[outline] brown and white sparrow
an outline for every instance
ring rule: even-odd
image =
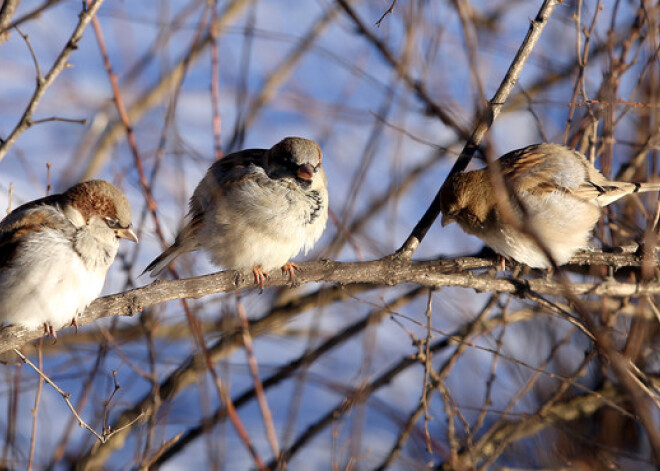
[[[177,235],[174,243],[144,269],[156,277],[180,254],[204,248],[214,264],[230,269],[252,269],[257,284],[263,289],[264,278],[268,276],[267,271],[280,266],[293,279],[296,265],[288,261],[303,249],[306,254],[320,237],[326,225],[328,214],[327,178],[322,167],[322,154],[318,145],[313,141],[297,137],[287,137],[270,149],[248,149],[225,156],[211,166],[195,190],[191,199],[187,222]]]
[[[31,328],[43,326],[46,332],[55,335],[55,330],[69,323],[76,325],[76,318],[101,292],[107,272],[117,253],[120,237],[137,242],[137,237],[132,229],[130,207],[125,195],[113,185],[103,180],[93,180],[75,185],[63,193],[49,196],[24,204],[13,211],[0,222],[0,321]]]
[[[500,171],[509,189],[515,197],[510,198],[511,207],[515,214],[538,238],[551,255],[557,265],[565,264],[579,249],[586,246],[592,230],[601,215],[601,208],[631,193],[660,190],[660,184],[619,182],[607,180],[581,153],[557,144],[544,143],[509,152],[498,160]],[[454,174],[442,185],[441,194],[442,226],[456,221],[463,230],[478,237],[499,254],[535,268],[546,268],[552,265],[543,251],[531,236],[524,234],[503,221],[495,201],[495,196],[489,169]]]

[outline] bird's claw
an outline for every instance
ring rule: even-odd
[[[44,334],[53,337],[56,341],[57,339],[57,334],[52,325],[47,323],[43,323],[44,330]]]
[[[264,287],[264,281],[269,277],[268,273],[264,272],[261,266],[254,266],[252,271],[253,271],[255,282],[259,287],[260,291],[260,293],[263,293]]]
[[[292,262],[286,262],[281,268],[283,274],[287,274],[288,273],[292,288],[294,285],[295,287],[295,271],[301,271],[301,268],[296,264]]]

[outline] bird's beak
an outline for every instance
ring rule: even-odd
[[[454,219],[451,215],[443,214],[442,216],[441,223],[442,227],[444,227],[451,223],[455,222],[455,217]]]
[[[118,237],[127,239],[132,241],[136,243],[138,243],[138,238],[132,227],[132,225],[130,225],[126,228],[121,228],[116,231],[116,233]]]
[[[297,177],[302,179],[305,180],[310,180],[312,177],[314,172],[314,168],[312,165],[308,164],[303,164],[298,167],[297,172]]]

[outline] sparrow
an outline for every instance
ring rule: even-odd
[[[137,243],[138,239],[132,227],[130,206],[124,194],[109,182],[101,180],[92,180],[75,185],[66,191],[29,202],[15,209],[0,222],[0,321],[22,326],[30,329],[43,326],[46,333],[56,337],[55,330],[69,323],[77,327],[76,317],[101,293],[107,272],[117,253],[120,237]]]
[[[203,249],[215,265],[234,270],[252,269],[255,281],[262,291],[269,270],[279,267],[294,281],[294,270],[299,270],[298,266],[288,260],[303,250],[306,254],[320,237],[326,225],[328,214],[328,196],[326,175],[322,167],[322,151],[314,141],[298,137],[287,137],[269,149],[249,149],[230,154],[215,162],[197,186],[190,200],[187,222],[177,235],[174,243],[153,261],[145,270],[155,277],[171,264],[182,253]]]
[[[507,187],[513,196],[509,198],[514,215],[533,232],[558,266],[564,264],[581,248],[586,246],[592,230],[600,217],[602,208],[627,195],[638,192],[656,191],[660,189],[660,184],[609,181],[579,152],[557,144],[543,143],[515,150],[498,159],[499,168]],[[442,226],[456,221],[464,231],[478,237],[498,253],[534,268],[548,268],[553,265],[534,238],[503,221],[497,206],[489,169],[480,170],[458,173],[449,177],[441,189],[440,207],[443,214]]]

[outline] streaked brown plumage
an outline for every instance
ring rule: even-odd
[[[592,230],[601,215],[601,208],[631,193],[660,190],[660,184],[619,182],[608,180],[579,152],[557,144],[543,143],[510,152],[498,160],[501,174],[516,197],[510,199],[514,214],[523,221],[523,213],[520,204],[524,205],[525,221],[549,251],[557,265],[563,265],[581,248],[586,246]],[[536,268],[550,267],[551,263],[532,237],[522,233],[503,221],[497,206],[488,168],[455,174],[446,181],[441,190],[442,225],[457,222],[463,230],[480,238],[499,254]]]

